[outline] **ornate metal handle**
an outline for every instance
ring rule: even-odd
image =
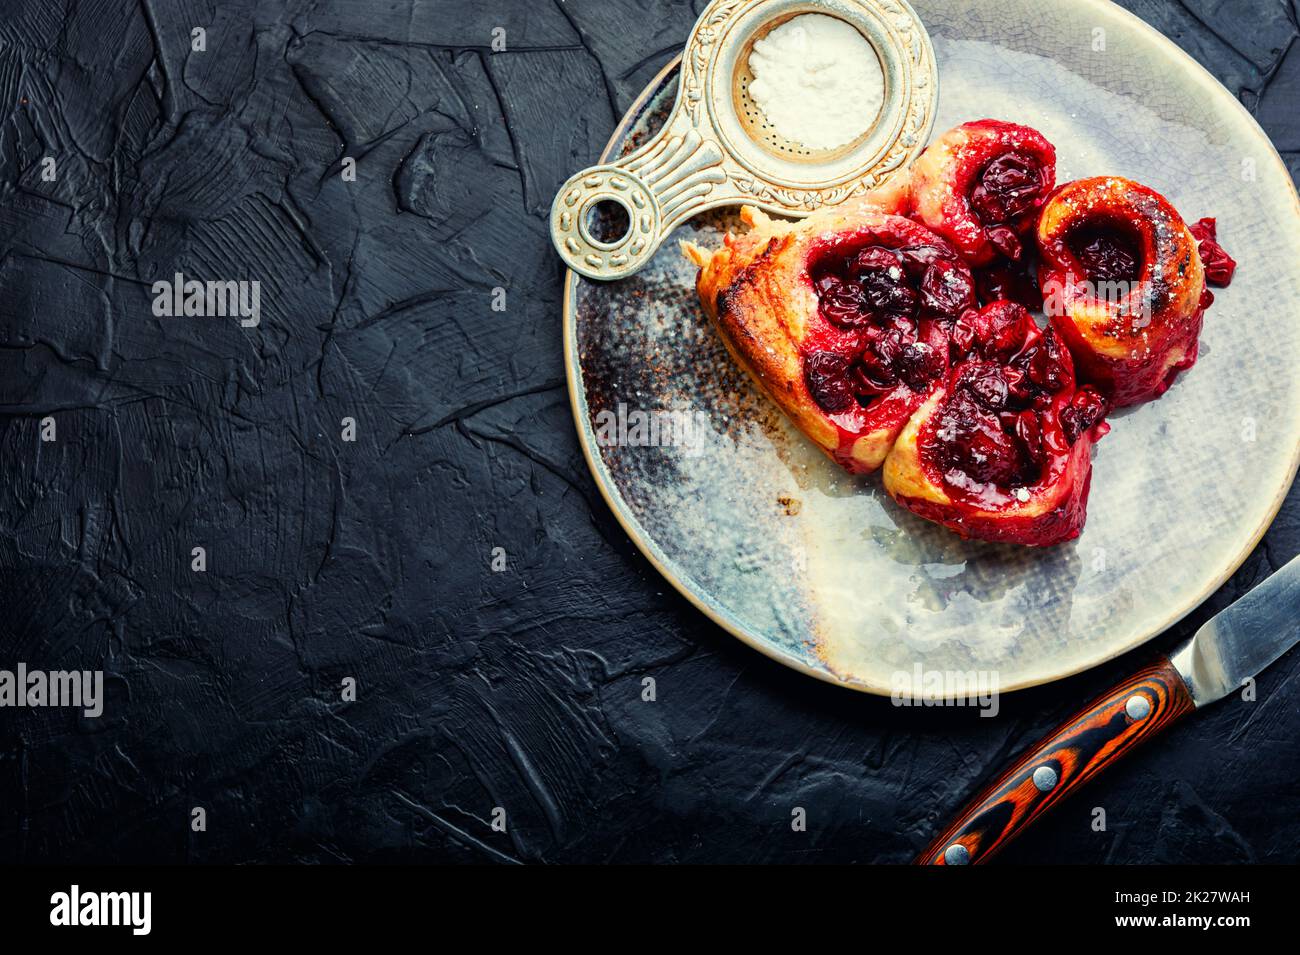
[[[801,217],[876,187],[911,160],[923,146],[933,122],[938,80],[932,49],[923,25],[905,0],[711,0],[691,32],[681,62],[678,98],[662,131],[636,151],[619,160],[586,168],[566,181],[553,203],[550,220],[553,243],[568,266],[589,279],[610,280],[630,275],[645,265],[665,238],[678,224],[703,210],[749,202],[775,214]],[[747,52],[761,31],[791,16],[816,11],[839,17],[857,28],[874,48],[883,70],[885,101],[876,120],[858,140],[842,149],[793,156],[784,145],[768,143],[753,127],[752,112],[737,105],[736,79],[747,74]],[[608,200],[624,206],[631,226],[623,236],[611,240],[592,233],[593,207]]]
[[[572,176],[560,189],[553,204],[551,216],[552,237],[557,249],[569,267],[589,278],[609,281],[637,272],[651,258],[665,237],[680,223],[704,209],[719,204],[715,187],[727,182],[722,151],[714,141],[706,140],[688,120],[671,123],[645,146],[617,162],[589,167]],[[628,212],[629,228],[625,235],[613,241],[602,241],[590,231],[592,207],[608,199],[620,204]]]

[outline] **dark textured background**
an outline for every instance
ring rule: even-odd
[[[106,669],[106,715],[91,721],[65,710],[0,710],[0,860],[13,861],[906,861],[988,773],[1139,658],[1003,699],[999,720],[955,710],[904,710],[787,672],[710,624],[662,581],[622,534],[588,477],[571,422],[561,363],[561,268],[547,241],[545,215],[557,184],[597,156],[622,110],[681,45],[701,3],[618,0],[534,2],[191,2],[187,0],[5,0],[0,35],[0,666]],[[1226,703],[1190,722],[1060,810],[1005,854],[1006,861],[1227,862],[1300,860],[1300,714],[1294,653],[1261,677],[1257,704]],[[1194,55],[1257,115],[1294,170],[1300,169],[1300,56],[1294,6],[1282,0],[1129,0],[1126,4]],[[152,317],[148,282],[178,270],[200,277],[259,278],[263,323]],[[1300,550],[1300,492],[1293,491],[1271,532],[1227,587],[1159,644],[1166,646]],[[208,52],[190,52],[191,27],[207,28]],[[58,182],[41,181],[41,156],[57,157]],[[41,444],[37,424],[54,416],[59,440]],[[507,808],[508,833],[489,829],[492,806]],[[193,806],[208,810],[208,832],[189,831]],[[189,570],[194,545],[208,549],[207,573]],[[1106,807],[1110,830],[1091,832],[1091,808]],[[358,181],[340,180],[342,156],[358,158]],[[640,701],[643,676],[657,678],[658,702]],[[345,676],[359,681],[358,702],[339,701]],[[358,441],[340,441],[342,417],[357,419]],[[791,832],[793,807],[808,810],[808,832]],[[490,572],[492,547],[508,552],[508,570]],[[506,28],[507,53],[489,50],[495,26]],[[507,311],[491,310],[492,288],[507,288]]]

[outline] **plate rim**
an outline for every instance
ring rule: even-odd
[[[820,669],[762,639],[714,608],[660,556],[658,547],[615,492],[608,470],[595,450],[576,339],[576,273],[566,267],[562,307],[566,386],[584,459],[603,500],[633,544],[673,588],[714,623],[747,646],[785,666],[829,684],[873,696],[891,696],[890,689],[861,681],[843,679],[827,669]],[[1243,564],[1272,525],[1300,470],[1300,442],[1296,445],[1286,477],[1276,492],[1260,525],[1252,531],[1248,544],[1227,562],[1223,571],[1189,601],[1171,611],[1159,625],[1114,649],[1086,658],[1066,670],[1036,679],[1023,679],[997,689],[1002,694],[1056,682],[1102,665],[1140,647],[1169,630],[1213,595]],[[1118,16],[1176,55],[1193,79],[1210,85],[1216,93],[1225,94],[1267,147],[1267,156],[1280,168],[1285,182],[1290,184],[1292,216],[1300,226],[1300,191],[1272,141],[1249,110],[1197,60],[1145,20],[1110,0],[1083,0],[1101,14]],[[640,113],[642,108],[672,72],[679,69],[683,54],[677,54],[647,82],[619,119],[597,162],[607,162]]]

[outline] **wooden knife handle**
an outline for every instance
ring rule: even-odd
[[[1105,693],[1042,740],[971,802],[950,827],[917,858],[916,864],[978,864],[986,861],[1040,816],[1143,741],[1150,739],[1195,708],[1187,687],[1167,658],[1162,658]]]

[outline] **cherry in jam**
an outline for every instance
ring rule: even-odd
[[[1054,330],[1040,330],[1024,307],[1003,300],[962,316],[954,324],[951,336],[955,367],[949,381],[949,394],[934,420],[934,441],[928,446],[931,463],[948,486],[969,494],[991,486],[1005,492],[1034,485],[1041,479],[1053,455],[1067,453],[1080,436],[1103,419],[1107,409],[1102,397],[1089,388],[1075,392],[1072,367],[1064,345]]]
[[[975,304],[975,288],[973,279],[968,271],[957,266],[953,261],[932,263],[925,268],[919,287],[920,303],[923,314],[946,320],[954,320]]]
[[[1072,232],[1067,241],[1068,246],[1089,280],[1096,282],[1136,282],[1140,275],[1141,258],[1136,241],[1130,236],[1119,230],[1106,226],[1087,226]]]
[[[1034,466],[1017,435],[1007,432],[997,414],[988,410],[968,388],[957,391],[945,404],[939,416],[935,460],[947,483],[962,486],[972,482],[1007,487],[1029,483],[1033,477]]]
[[[1043,195],[1047,182],[1043,167],[1035,158],[1010,151],[993,159],[982,169],[969,196],[971,209],[986,228],[990,243],[1006,258],[1014,260],[1021,257],[1023,247],[1017,231],[1017,224],[1034,209]]]
[[[1031,321],[1025,308],[1013,302],[1004,301],[993,303],[977,311],[971,310],[961,316],[954,324],[951,335],[954,361],[972,354],[991,360],[1008,361],[1019,351],[1026,337],[1025,321]]]
[[[1073,445],[1082,434],[1103,420],[1108,410],[1106,401],[1097,391],[1085,386],[1074,395],[1069,405],[1062,409],[1059,416],[1063,432],[1068,442]]]
[[[1044,182],[1042,165],[1032,158],[1012,152],[1001,155],[989,162],[981,172],[970,197],[971,206],[986,226],[1011,222],[1028,212],[1041,195]]]
[[[819,311],[827,321],[841,329],[853,329],[868,324],[871,319],[864,292],[859,284],[843,280],[837,276],[827,275],[816,282],[819,299]]]
[[[849,410],[855,401],[864,408],[880,396],[903,386],[917,392],[925,390],[944,372],[947,356],[927,342],[922,323],[937,322],[951,323],[975,305],[975,287],[969,271],[951,251],[927,244],[893,249],[877,243],[825,256],[811,272],[821,317],[835,329],[849,335],[840,339],[835,351],[812,351],[804,357],[804,373],[809,392],[822,410],[834,414]]]
[[[1203,265],[1207,282],[1218,287],[1226,287],[1231,281],[1237,265],[1236,261],[1231,257],[1217,240],[1217,226],[1215,218],[1202,218],[1189,227],[1193,237],[1197,240],[1199,252]]]
[[[855,394],[849,380],[850,358],[833,352],[817,351],[804,356],[804,374],[806,385],[815,402],[827,413],[838,413],[846,411],[853,406]]]
[[[917,290],[908,280],[908,275],[901,257],[893,251],[879,247],[871,247],[863,250],[855,256],[850,266],[850,282],[855,281],[861,288],[870,313],[877,324],[889,324],[889,316],[913,316],[917,302]]]
[[[945,367],[944,357],[941,352],[926,342],[913,342],[905,345],[895,362],[895,367],[900,380],[915,392],[923,391],[941,375]]]

